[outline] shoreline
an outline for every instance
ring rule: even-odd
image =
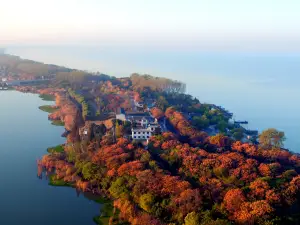
[[[103,194],[99,195],[92,192],[90,192],[82,191],[82,193],[88,200],[91,200],[97,203],[102,206],[103,209],[101,211],[102,215],[97,215],[92,218],[95,224],[108,225],[110,216],[113,216],[113,206],[112,201],[103,196],[105,195]],[[57,179],[56,176],[57,176],[55,172],[53,172],[49,175],[45,175],[49,181],[48,180],[48,185],[56,187],[68,187],[74,189],[78,192],[78,191],[81,192],[81,191],[76,188],[76,183],[72,183],[66,182],[62,179]],[[58,99],[58,93],[54,93],[54,97],[56,97],[52,100],[48,100],[48,98],[45,100],[43,96],[37,92],[32,94],[39,94],[38,98],[39,96],[43,101],[47,101],[54,102],[54,105],[47,106],[50,108],[55,108],[55,110],[50,110],[50,111],[46,109],[45,110],[41,109],[40,105],[39,109],[45,112],[49,115],[54,112],[58,110],[59,110],[59,108],[55,103]],[[50,154],[63,153],[65,146],[69,144],[67,143],[63,144],[61,144],[54,147],[49,147],[47,150],[48,154]],[[45,174],[45,172],[41,165],[39,160],[37,161],[38,171],[38,177],[43,177]],[[52,125],[55,120],[52,120]],[[64,126],[66,130],[66,128],[63,124],[62,126]]]

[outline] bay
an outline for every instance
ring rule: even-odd
[[[49,186],[47,180],[40,180],[37,176],[37,169],[36,160],[45,154],[48,147],[66,142],[60,136],[63,131],[63,127],[58,127],[51,125],[47,118],[47,113],[40,111],[37,107],[50,103],[40,99],[36,94],[21,93],[14,91],[0,91],[0,197],[0,224],[11,225],[27,224],[34,225],[51,225],[55,224],[70,225],[94,225],[93,217],[99,215],[100,205],[87,199],[83,195],[77,196],[75,189],[67,187],[57,187]]]

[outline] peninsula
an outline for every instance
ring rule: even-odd
[[[56,124],[65,126],[66,144],[50,147],[47,154],[38,161],[38,176],[49,175],[51,185],[73,187],[80,191],[90,193],[102,200],[105,206],[102,214],[94,218],[96,224],[171,225],[181,225],[258,224],[262,225],[279,224],[300,224],[300,156],[284,148],[285,133],[272,128],[260,133],[246,129],[241,125],[249,121],[233,121],[233,115],[221,106],[205,103],[185,93],[185,84],[179,81],[148,75],[133,74],[128,77],[118,78],[99,73],[92,73],[25,60],[15,56],[0,55],[0,74],[3,83],[20,91],[39,93],[42,97],[50,100],[55,98],[55,106],[41,106],[41,109],[49,113],[48,118]]]

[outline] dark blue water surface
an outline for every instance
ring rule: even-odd
[[[46,180],[41,180],[37,178],[37,171],[36,160],[45,154],[47,147],[59,144],[65,141],[60,135],[63,131],[63,127],[58,127],[51,125],[47,118],[47,113],[40,111],[37,106],[49,104],[49,102],[42,101],[37,95],[31,94],[26,94],[14,91],[0,91],[0,225],[18,225],[22,224],[27,225],[90,225],[94,224],[92,218],[99,213],[100,206],[94,202],[87,199],[82,196],[77,197],[76,190],[66,187],[55,187],[49,186]]]

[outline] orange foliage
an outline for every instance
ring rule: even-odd
[[[235,221],[241,224],[254,224],[257,220],[258,219],[264,219],[268,218],[269,215],[267,215],[273,211],[273,208],[269,205],[267,201],[263,200],[259,201],[256,201],[251,203],[247,202],[243,203],[241,206],[240,210],[234,213],[234,217]]]
[[[280,195],[278,194],[273,190],[268,190],[266,193],[266,201],[270,204],[279,204],[280,202]]]
[[[268,165],[263,163],[261,163],[258,168],[261,175],[264,176],[269,176],[271,175],[271,171]]]
[[[243,190],[237,189],[231,189],[225,194],[224,201],[224,205],[227,210],[231,213],[235,213],[235,212],[239,211],[242,205],[246,200],[246,199],[242,191]]]
[[[153,117],[157,119],[161,119],[164,115],[163,111],[160,109],[156,107],[155,107],[151,109],[151,113]]]
[[[257,199],[264,199],[266,193],[269,189],[270,188],[267,182],[260,179],[258,179],[250,183],[251,195]]]
[[[199,143],[203,142],[207,137],[207,134],[204,132],[199,131],[191,125],[187,119],[179,112],[178,112],[172,107],[170,107],[166,110],[165,115],[169,120],[175,129],[177,129],[180,134],[180,135],[189,137],[191,141],[196,144]]]
[[[163,225],[163,223],[159,221],[159,220],[148,214],[144,213],[139,213],[131,222],[132,225],[147,225],[145,224],[154,225]]]
[[[214,145],[215,145],[220,148],[221,147],[229,147],[231,144],[231,140],[227,137],[221,134],[217,134],[217,135],[209,137],[208,139],[211,144]]]
[[[202,205],[202,198],[198,189],[187,189],[180,193],[180,195],[174,199],[175,209],[175,210],[180,212],[183,218],[189,213],[195,211],[199,210],[199,209]]]
[[[122,175],[127,174],[131,176],[135,176],[137,173],[143,169],[144,165],[142,162],[138,161],[133,161],[126,163],[119,167],[118,171],[118,175],[120,176],[124,176]]]

